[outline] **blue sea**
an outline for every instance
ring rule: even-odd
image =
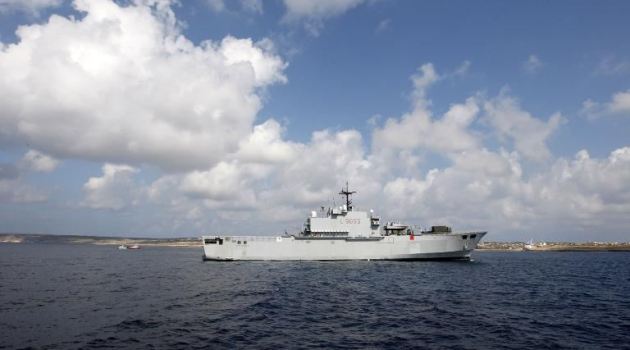
[[[200,248],[146,248],[136,251],[120,251],[111,246],[60,244],[0,244],[0,348],[87,349],[95,348],[270,349],[408,349],[412,348],[467,349],[630,349],[630,252],[523,252],[517,253],[475,252],[471,262],[386,262],[370,261],[342,262],[202,262]]]

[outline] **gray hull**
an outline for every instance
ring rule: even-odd
[[[425,234],[413,236],[405,235],[382,236],[363,239],[357,238],[314,238],[286,236],[282,237],[248,236],[225,237],[219,236],[204,236],[204,260],[228,261],[233,260],[292,260],[296,261],[315,260],[323,261],[332,260],[414,260],[437,259],[468,259],[475,248],[486,232],[467,232],[463,233],[453,233]]]

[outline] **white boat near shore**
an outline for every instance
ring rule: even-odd
[[[138,244],[128,245],[123,245],[125,244],[118,246],[118,249],[121,250],[135,250],[140,249],[140,246]]]
[[[345,196],[346,204],[337,208],[330,208],[312,212],[305,222],[303,231],[293,235],[271,236],[231,236],[213,235],[203,236],[204,260],[219,261],[244,260],[413,260],[436,259],[470,259],[471,253],[487,232],[483,231],[465,232],[452,232],[448,226],[432,226],[430,230],[416,230],[410,225],[392,222],[382,225],[379,217],[370,212],[353,210],[351,195],[357,193],[346,188],[339,193]]]

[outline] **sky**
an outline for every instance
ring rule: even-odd
[[[232,0],[73,0],[0,0],[0,232],[164,237],[195,236],[203,234],[246,234],[265,235],[300,232],[305,216],[321,206],[341,205],[339,190],[348,181],[355,194],[355,209],[373,210],[385,221],[400,221],[420,226],[451,225],[456,230],[487,230],[489,241],[630,241],[630,1],[558,1]]]

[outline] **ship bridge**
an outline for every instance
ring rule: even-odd
[[[346,188],[341,190],[340,194],[346,196],[346,204],[336,208],[329,208],[325,213],[323,210],[319,212],[313,211],[305,224],[304,234],[307,235],[329,237],[327,236],[367,237],[381,234],[379,233],[380,224],[380,218],[374,215],[373,212],[357,211],[353,210],[351,195],[357,191],[349,191],[347,183]]]

